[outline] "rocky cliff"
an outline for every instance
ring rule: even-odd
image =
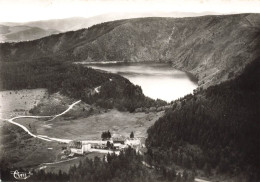
[[[93,26],[87,29],[78,30],[51,36],[30,42],[12,43],[8,43],[0,44],[0,58],[1,62],[13,61],[30,60],[43,57],[50,57],[64,61],[81,62],[117,61],[134,62],[153,61],[172,62],[173,67],[190,72],[198,78],[200,86],[207,87],[235,77],[240,74],[243,69],[246,65],[259,57],[260,47],[260,14],[240,14],[236,15],[216,16],[208,16],[188,18],[144,18],[114,21]]]

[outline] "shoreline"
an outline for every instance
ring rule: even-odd
[[[73,62],[73,64],[90,65],[107,65],[112,64],[110,65],[118,64],[122,64],[120,63],[127,64],[137,63],[144,64],[157,63],[168,64],[173,68],[180,71],[185,72],[186,74],[192,82],[195,82],[198,86],[199,87],[198,83],[199,81],[199,80],[195,75],[190,72],[186,70],[181,70],[183,69],[177,68],[172,62],[166,61],[168,62],[158,61],[130,61],[132,62],[126,61],[100,61],[102,62],[94,61],[89,62],[85,61],[81,61],[83,62]],[[103,69],[102,71],[104,71]],[[106,70],[105,72],[107,72]]]

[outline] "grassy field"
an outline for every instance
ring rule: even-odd
[[[46,89],[32,89],[30,90],[24,90],[14,91],[10,90],[6,91],[0,91],[0,117],[2,118],[6,118],[10,117],[14,115],[23,115],[39,103],[41,99],[42,99],[48,95]]]
[[[17,167],[28,167],[37,165],[41,163],[48,162],[52,162],[58,160],[57,156],[61,151],[61,145],[58,145],[57,142],[48,142],[38,139],[32,137],[20,128],[16,126],[9,123],[5,123],[2,130],[1,135],[0,141],[1,143],[0,158],[4,158],[10,162],[12,166]]]
[[[95,139],[100,139],[101,134],[103,131],[110,130],[112,134],[120,134],[128,137],[131,131],[135,132],[135,137],[146,137],[146,129],[150,126],[163,114],[162,112],[156,113],[138,113],[120,112],[116,110],[111,110],[98,114],[92,115],[86,118],[81,118],[72,120],[61,117],[51,121],[47,121],[35,119],[18,119],[14,121],[22,124],[35,134],[48,135],[46,136],[67,139],[76,139],[80,140]],[[4,145],[3,151],[11,158],[14,159],[13,165],[17,167],[28,167],[32,166],[36,167],[43,163],[48,163],[57,161],[61,161],[60,156],[62,145],[57,142],[48,142],[33,138],[16,126],[6,123],[8,129],[5,129],[3,137],[5,141],[1,141]],[[77,164],[77,160],[63,163],[49,165],[43,170],[52,170],[59,171],[59,169],[67,171],[71,165]],[[99,156],[104,154],[97,154],[88,154],[89,157]]]
[[[128,137],[133,130],[135,137],[146,137],[147,133],[146,132],[147,128],[151,126],[158,118],[162,116],[163,112],[145,113],[143,112],[137,113],[121,112],[114,109],[98,114],[92,115],[86,118],[70,119],[62,118],[58,118],[52,121],[47,121],[35,119],[21,119],[15,120],[29,129],[35,134],[44,135],[51,137],[66,139],[75,139],[79,140],[96,139],[100,139],[101,133],[108,130],[113,134],[120,134]]]
[[[100,139],[101,133],[108,130],[113,134],[120,134],[128,137],[133,130],[135,137],[145,138],[147,134],[146,131],[157,119],[163,115],[163,112],[153,112],[147,113],[141,112],[137,113],[121,112],[115,109],[107,110],[81,102],[63,116],[51,121],[43,120],[45,119],[21,118],[14,121],[26,126],[33,134],[65,139],[83,140],[94,139]],[[45,165],[42,163],[51,163],[61,161],[61,153],[63,144],[56,142],[49,142],[31,137],[19,127],[3,121],[4,125],[1,126],[0,132],[1,136],[0,141],[0,156],[9,158],[12,162],[13,166],[39,169],[41,167],[47,171],[58,172],[59,170],[68,171],[71,165],[77,165],[84,157],[80,157],[77,159],[66,162]],[[46,90],[42,89],[33,89],[35,90],[9,91],[0,92],[1,104],[1,113],[5,113],[7,118],[18,114],[20,115],[31,114],[27,112],[31,109],[33,115],[51,115],[58,114],[67,109],[70,104],[75,101],[57,93],[48,96]],[[97,156],[102,158],[104,154],[94,153],[89,153],[86,157],[93,158]]]

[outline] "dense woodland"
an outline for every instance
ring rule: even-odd
[[[182,177],[176,174],[174,167],[176,164],[195,172],[198,169],[202,169],[208,177],[214,174],[212,173],[233,175],[244,174],[249,182],[258,181],[260,172],[259,139],[260,128],[259,115],[260,72],[260,62],[256,60],[245,69],[244,73],[235,79],[197,92],[193,95],[189,95],[179,100],[175,101],[173,107],[148,130],[148,136],[146,143],[148,150],[144,158],[140,156],[131,150],[122,153],[118,156],[110,155],[107,158],[108,162],[96,158],[94,161],[87,159],[77,166],[72,167],[67,175],[61,172],[59,174],[45,173],[41,171],[35,173],[31,180],[44,181],[57,181],[57,179],[65,181],[154,181],[158,180],[167,181],[192,181],[194,177],[194,173],[190,175],[186,174]],[[6,69],[0,74],[5,75],[2,84],[9,89],[19,89],[11,86],[16,86],[14,78],[20,78],[18,82],[20,83],[21,78],[27,79],[27,85],[21,81],[22,88],[35,88],[44,86],[38,84],[46,84],[46,87],[52,92],[60,91],[63,93],[76,98],[85,98],[87,102],[88,97],[72,94],[79,94],[77,90],[77,83],[71,82],[68,74],[79,74],[75,77],[71,78],[81,80],[82,75],[92,72],[101,78],[95,83],[91,77],[86,77],[92,87],[109,84],[103,88],[107,88],[108,92],[100,90],[100,97],[89,97],[91,102],[97,102],[97,100],[103,98],[116,99],[119,97],[114,96],[112,90],[115,91],[110,84],[115,80],[120,80],[119,87],[123,90],[119,91],[122,96],[130,98],[142,93],[139,88],[129,84],[122,88],[123,83],[131,83],[126,80],[113,74],[101,73],[91,69],[72,65],[69,67],[57,62],[49,63],[50,69],[40,65],[34,69],[29,66],[23,67],[30,71],[34,71],[35,77],[31,79],[27,76],[26,72],[10,72],[10,65],[5,66]],[[52,70],[49,74],[52,74],[63,83],[65,78],[68,87],[61,83],[60,88],[49,88],[47,83],[52,81],[45,79],[45,72],[41,68]],[[36,81],[37,76],[47,82],[38,82],[34,87],[32,79]],[[147,161],[150,165],[155,167],[155,169],[150,169],[146,166],[142,164],[142,160]],[[35,63],[28,63],[31,67],[35,66]],[[23,70],[22,64],[17,70]],[[55,70],[59,70],[60,74],[55,74]],[[43,71],[43,74],[36,73]],[[66,71],[61,71],[63,67]],[[108,76],[103,78],[103,74]],[[104,83],[99,80],[104,79]],[[1,174],[5,174],[4,170]]]
[[[147,159],[153,165],[169,165],[175,163],[191,170],[203,169],[207,175],[211,175],[215,172],[222,174],[227,174],[232,175],[243,174],[247,174],[247,181],[253,182],[259,180],[260,168],[260,122],[259,118],[260,90],[260,63],[257,59],[247,67],[242,75],[233,80],[225,82],[219,85],[213,86],[205,90],[202,90],[193,95],[189,95],[175,102],[174,107],[170,110],[151,127],[148,130],[148,137],[145,144],[148,146]]]
[[[121,110],[133,111],[137,108],[142,107],[161,106],[167,103],[159,100],[155,101],[143,95],[141,87],[133,85],[130,81],[118,75],[114,74],[97,71],[93,69],[70,63],[57,61],[50,58],[42,58],[34,61],[14,62],[0,62],[0,75],[1,79],[0,86],[1,90],[13,90],[24,89],[43,88],[47,88],[50,93],[59,92],[63,94],[76,99],[80,99],[90,104],[96,104],[105,108],[111,108],[115,107]],[[95,92],[95,88],[101,86],[99,94]]]
[[[183,175],[177,174],[174,168],[172,169],[163,168],[157,169],[153,169],[149,168],[142,163],[144,157],[140,155],[133,149],[129,148],[122,152],[118,156],[114,154],[108,154],[106,158],[101,159],[97,157],[94,158],[94,160],[86,158],[82,161],[76,166],[75,165],[71,167],[68,173],[60,172],[58,174],[54,173],[46,173],[44,170],[32,171],[33,175],[25,181],[32,182],[60,182],[64,181],[77,182],[106,182],[110,181],[115,182],[119,182],[123,181],[130,182],[150,182],[167,181],[186,182],[190,182],[194,181],[194,174],[185,171]],[[10,180],[13,178],[10,174],[11,169],[4,170],[8,164],[1,161],[5,164],[5,168],[0,164],[1,171],[3,180]],[[22,171],[22,169],[19,170]]]

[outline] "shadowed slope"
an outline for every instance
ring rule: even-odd
[[[219,83],[240,74],[244,67],[250,62],[256,58],[259,51],[260,46],[259,42],[260,36],[259,32],[260,28],[260,14],[239,14],[241,15],[210,16],[187,18],[146,18],[123,20],[99,24],[87,29],[54,35],[41,39],[33,41],[13,44],[0,44],[0,61],[16,61],[31,60],[42,57],[52,57],[56,59],[74,61],[127,61],[131,62],[148,61],[153,61],[172,62],[174,67],[191,73],[198,77],[200,86],[204,85],[208,86]]]

